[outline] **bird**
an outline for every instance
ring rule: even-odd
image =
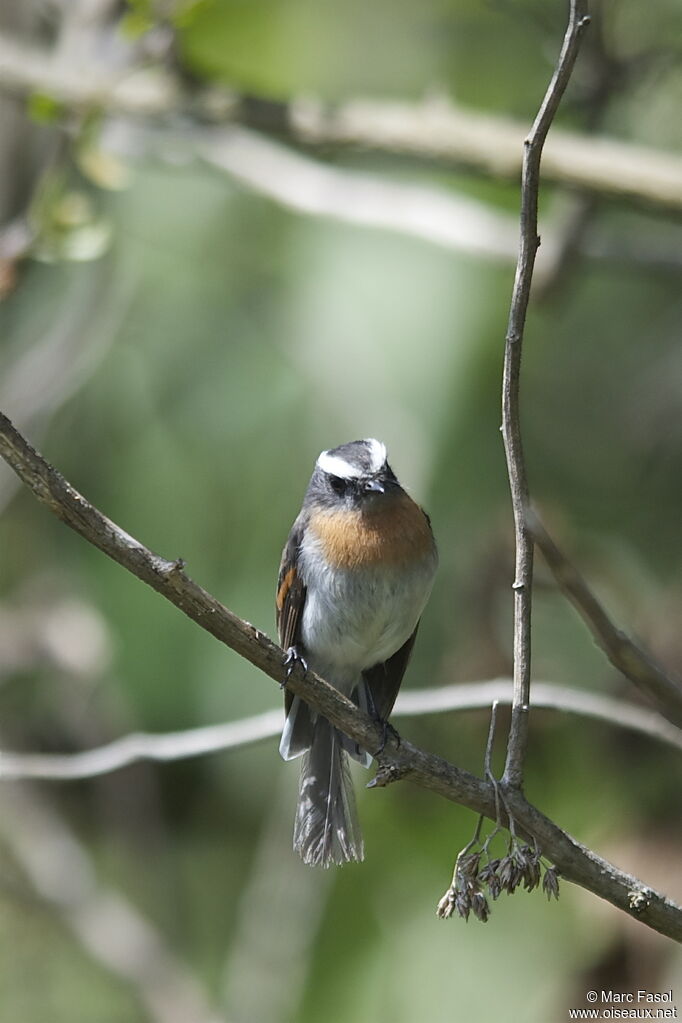
[[[276,618],[279,638],[289,670],[298,662],[316,672],[383,725],[386,739],[387,723],[412,651],[419,622],[431,590],[438,557],[429,517],[402,487],[388,463],[386,445],[372,437],[345,443],[319,454],[302,505],[283,549],[276,594]],[[286,717],[279,750],[284,761],[302,757],[293,846],[305,863],[327,867],[364,859],[364,844],[359,824],[348,758],[369,767],[373,758],[299,697],[285,690]]]

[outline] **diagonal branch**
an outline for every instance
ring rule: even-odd
[[[513,587],[514,595],[513,705],[504,776],[507,785],[522,788],[524,759],[527,745],[530,690],[532,578],[533,570],[533,541],[526,524],[526,512],[529,502],[529,492],[520,425],[519,388],[523,336],[536,254],[540,243],[538,235],[538,199],[540,180],[540,164],[544,143],[573,69],[583,31],[589,23],[586,0],[570,0],[570,17],[557,65],[530,133],[525,141],[521,195],[520,246],[505,344],[502,399],[502,432],[505,448],[515,527],[516,563]]]
[[[584,620],[598,645],[603,649],[611,663],[629,679],[658,706],[661,714],[678,727],[682,727],[682,681],[666,672],[649,653],[641,648],[612,622],[607,613],[578,571],[568,560],[548,534],[535,511],[530,507],[527,517],[527,525],[535,542],[541,551],[560,588]]]
[[[0,453],[42,504],[84,538],[156,590],[198,624],[278,682],[285,680],[282,650],[249,623],[243,621],[187,576],[180,561],[169,561],[153,553],[101,513],[71,486],[27,441],[0,412]],[[659,932],[682,942],[682,909],[665,896],[650,889],[584,847],[528,803],[520,791],[509,791],[505,798],[519,826],[536,837],[546,856],[556,864],[565,880],[573,881]],[[422,750],[405,739],[399,745],[390,737],[383,753],[378,757],[379,769],[374,785],[380,786],[404,778],[493,820],[497,819],[493,786],[435,755]],[[384,731],[339,692],[314,673],[297,667],[288,680],[289,687],[364,748],[378,749]]]

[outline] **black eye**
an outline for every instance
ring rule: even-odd
[[[329,480],[330,486],[337,495],[342,496],[346,494],[348,486],[348,481],[338,476],[330,475]]]

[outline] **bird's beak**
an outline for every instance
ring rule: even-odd
[[[369,481],[365,484],[364,489],[366,492],[383,493],[385,492],[385,487],[383,483],[376,479],[374,479]]]

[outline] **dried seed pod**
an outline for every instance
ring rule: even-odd
[[[559,898],[559,878],[557,868],[555,866],[545,869],[542,887],[549,901],[553,897],[558,900]]]
[[[481,892],[477,892],[471,899],[471,908],[475,916],[482,922],[487,922],[490,914],[490,909],[488,901]]]
[[[471,910],[471,899],[464,891],[456,891],[454,908],[456,913],[465,920],[468,920]]]
[[[477,852],[462,857],[458,863],[458,872],[464,879],[473,879],[477,876],[480,863],[481,853]]]

